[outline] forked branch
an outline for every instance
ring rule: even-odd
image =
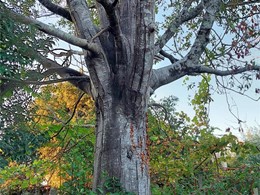
[[[183,23],[188,21],[194,18],[200,14],[202,12],[203,8],[203,4],[201,3],[194,8],[188,10],[190,7],[190,2],[188,2],[184,7],[177,17],[170,23],[168,28],[165,32],[159,39],[155,44],[155,52],[153,53],[157,54],[173,36],[175,34],[177,30]]]
[[[73,69],[61,66],[56,62],[45,57],[38,53],[37,57],[36,55],[36,60],[43,65],[43,67],[47,68],[47,71],[44,72],[43,75],[49,75],[55,73],[62,77],[63,78],[67,78],[69,82],[86,93],[91,94],[91,85],[90,80],[88,76],[81,73]]]
[[[115,42],[118,49],[118,50],[122,50],[123,46],[123,43],[121,29],[119,24],[119,20],[118,15],[115,8],[118,2],[118,0],[116,0],[112,3],[111,3],[107,0],[97,0],[97,2],[101,4],[105,10],[106,12],[109,23],[110,31],[115,37]]]
[[[42,73],[38,73],[43,77],[39,78],[42,79],[49,76],[53,74],[58,74],[62,79],[66,80],[66,79],[72,84],[86,93],[91,94],[91,85],[90,80],[88,76],[73,69],[66,67],[64,67],[57,63],[57,62],[50,59],[44,56],[38,52],[33,49],[28,49],[28,50],[22,53],[22,55],[26,56],[35,60],[39,62],[43,67],[46,71]]]
[[[209,3],[205,5],[205,13],[200,27],[197,33],[196,39],[195,40],[188,54],[187,55],[187,59],[192,61],[199,60],[203,52],[205,51],[206,47],[210,40],[210,38],[209,38],[212,27],[215,20],[216,14],[220,7],[221,1],[219,0],[215,0],[213,4],[213,2],[209,2]]]

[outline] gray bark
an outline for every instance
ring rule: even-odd
[[[149,163],[149,156],[147,143],[146,120],[143,112],[147,109],[139,106],[139,113],[132,114],[135,110],[129,113],[129,108],[127,108],[118,100],[111,100],[106,102],[102,109],[97,104],[97,121],[95,159],[94,174],[94,182],[93,187],[95,188],[100,187],[106,178],[101,176],[105,173],[110,177],[114,177],[119,178],[123,188],[129,192],[134,192],[137,194],[150,194]]]

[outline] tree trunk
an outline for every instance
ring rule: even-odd
[[[129,192],[133,192],[137,194],[150,194],[149,161],[149,155],[147,141],[147,124],[145,112],[147,104],[145,98],[141,105],[128,108],[123,104],[118,101],[118,99],[111,99],[104,105],[97,104],[97,120],[95,157],[94,176],[94,188],[101,187],[105,180],[115,178],[119,179],[120,184],[123,189]],[[106,193],[109,189],[102,188]],[[112,183],[109,183],[110,187],[114,187]],[[113,190],[119,190],[114,188]]]
[[[138,194],[150,194],[150,183],[148,163],[149,159],[147,146],[146,119],[146,115],[148,100],[150,96],[150,81],[154,52],[154,2],[147,1],[133,0],[113,1],[115,4],[111,1],[97,0],[98,4],[96,5],[99,13],[102,30],[98,34],[92,22],[91,24],[89,10],[85,1],[70,0],[68,5],[77,30],[82,37],[88,40],[92,40],[95,45],[90,52],[85,52],[85,59],[88,69],[91,81],[92,96],[95,101],[97,116],[96,139],[95,155],[94,176],[94,189],[103,186],[105,179],[118,179],[124,190]]]

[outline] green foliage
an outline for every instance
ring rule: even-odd
[[[198,194],[251,194],[253,189],[260,186],[259,181],[259,165],[244,165],[245,161],[237,161],[241,165],[235,168],[233,167],[228,170],[217,173],[206,171],[200,172],[200,175],[195,175],[189,178],[185,178],[176,183],[174,187],[174,192],[177,194],[189,194],[193,193]],[[201,182],[201,186],[199,186],[199,182]]]
[[[195,114],[192,120],[198,127],[203,126],[207,126],[209,120],[207,114],[207,106],[212,100],[209,88],[209,83],[211,79],[211,77],[212,76],[204,74],[206,75],[202,75],[202,79],[200,83],[199,81],[198,87],[198,91],[195,94],[193,100],[192,98],[191,103],[195,112]]]
[[[17,12],[22,13],[27,16],[32,15],[30,14],[35,14],[37,13],[35,9],[33,9],[33,8],[35,4],[35,0],[7,0],[9,1],[4,1],[8,6],[9,7],[10,7],[16,10]],[[3,3],[2,1],[1,4]]]
[[[177,113],[175,109],[177,98],[171,97],[160,101],[162,106],[152,107],[148,114],[149,127],[148,132],[150,140],[150,161],[152,189],[152,194],[189,194],[194,193],[201,194],[205,193],[216,194],[226,192],[230,194],[238,192],[244,194],[259,186],[259,152],[256,147],[257,141],[241,143],[231,133],[220,137],[214,136],[214,128],[210,128],[203,118],[207,118],[204,108],[209,101],[209,97],[207,81],[202,81],[199,86],[198,92],[192,100],[198,120],[193,120],[182,112]],[[94,145],[95,140],[94,129],[83,127],[88,118],[81,120],[71,120],[65,127],[49,118],[42,121],[38,119],[35,121],[25,120],[27,127],[32,125],[42,134],[37,134],[19,127],[16,131],[7,131],[5,141],[1,143],[1,154],[9,165],[1,169],[1,183],[4,190],[26,190],[30,186],[38,186],[47,175],[57,175],[50,177],[53,183],[62,183],[58,187],[61,194],[96,194],[91,191],[93,173]],[[55,113],[52,117],[69,118],[67,110],[74,107],[73,101],[68,104],[64,102],[74,99],[64,88],[55,86],[51,95],[42,89],[43,103],[39,100],[35,99],[39,107],[33,107],[41,114],[44,110],[42,106],[46,105],[47,100],[51,106],[54,99],[57,104],[53,104],[52,109]],[[98,188],[97,193],[101,194],[106,191],[110,194],[129,194],[123,189],[117,178],[104,177],[105,181],[104,188]],[[221,162],[227,162],[230,169],[224,170],[221,166]],[[63,85],[71,92],[77,97],[77,93],[67,86]],[[62,101],[56,102],[56,98],[62,96]],[[230,152],[235,152],[236,156],[232,157]],[[19,173],[17,177],[13,176],[15,171]],[[86,105],[77,107],[82,110]],[[14,145],[7,145],[11,140]],[[16,153],[8,152],[15,149]],[[35,172],[41,175],[34,176]],[[25,179],[20,179],[21,175]]]
[[[116,195],[134,195],[133,193],[127,192],[123,189],[121,184],[118,178],[114,177],[110,177],[107,173],[103,173],[102,175],[102,179],[104,180],[103,186],[101,186],[96,189],[96,193],[99,194]]]
[[[4,169],[0,169],[0,193],[3,194],[7,194],[11,191],[18,192],[25,190],[29,190],[40,185],[44,178],[43,177],[47,170],[46,163],[45,161],[39,160],[35,160],[34,162],[29,165],[24,164],[10,163],[9,166],[5,167]]]
[[[241,145],[233,135],[229,134],[219,138],[214,136],[212,129],[202,129],[194,134],[195,123],[191,120],[183,113],[174,113],[174,106],[176,103],[176,98],[171,97],[170,99],[162,101],[164,106],[170,106],[165,110],[172,111],[167,115],[174,118],[175,122],[175,126],[171,126],[165,118],[165,114],[161,109],[150,111],[154,114],[149,116],[149,127],[151,168],[152,190],[153,194],[186,194],[195,193],[199,194],[204,193],[222,193],[228,190],[229,194],[240,192],[245,194],[260,184],[257,179],[259,176],[259,153],[254,149],[255,145],[249,142]],[[59,166],[53,166],[54,169],[59,169],[60,177],[68,178],[59,189],[64,194],[95,194],[91,191],[91,183],[93,171],[92,166],[93,162],[94,136],[93,130],[87,130],[76,126],[72,132],[69,126],[62,131],[53,144],[47,145],[54,148],[58,146],[62,148],[56,156],[63,156],[57,161]],[[2,183],[12,180],[9,184],[10,188],[4,189],[25,189],[32,185],[38,185],[43,173],[37,180],[29,170],[34,169],[38,174],[42,169],[47,170],[46,163],[52,164],[49,160],[41,161],[34,160],[32,164],[26,165],[22,164],[2,169]],[[119,182],[116,178],[106,178],[104,185],[105,189],[111,194],[130,194],[123,190]],[[27,177],[31,177],[30,182],[26,180],[18,180],[17,177],[11,177],[14,171]],[[227,161],[232,169],[226,172],[220,168],[220,161]],[[49,134],[53,134],[50,131],[56,132],[60,125],[53,126],[49,125]],[[230,151],[235,151],[238,156],[232,158],[228,155]],[[220,153],[220,159],[215,158],[216,153]],[[102,193],[102,188],[99,188],[99,193]]]
[[[0,146],[2,153],[0,156],[0,168],[2,168],[9,164],[8,163],[13,161],[18,163],[21,164],[27,164],[37,159],[37,148],[38,148],[44,144],[48,139],[49,141],[48,136],[41,134],[37,134],[25,129],[21,127],[18,129],[11,129],[9,128],[5,129],[3,134],[0,138],[1,139]]]
[[[70,140],[68,144],[64,147],[66,152],[63,153],[62,161],[66,162],[61,166],[61,176],[65,178],[70,178],[69,180],[65,181],[62,185],[60,189],[64,194],[85,194],[91,190],[92,182],[93,169],[94,157],[94,145],[95,139],[93,129],[87,130],[87,132],[85,128],[78,128],[73,131],[69,130],[67,137],[68,136]],[[64,140],[59,140],[62,141]]]
[[[0,17],[1,19],[0,30],[0,80],[1,96],[7,98],[11,97],[13,91],[19,87],[28,90],[32,91],[32,86],[28,87],[16,82],[15,85],[12,83],[12,79],[14,80],[25,79],[29,77],[32,79],[40,78],[40,73],[37,74],[37,70],[36,72],[35,69],[40,70],[40,66],[36,67],[34,62],[35,56],[33,55],[34,51],[41,50],[42,54],[46,55],[45,54],[53,44],[53,39],[43,34],[38,32],[34,26],[30,25],[26,25],[20,24],[13,20],[9,18],[4,9],[2,1],[0,4]],[[21,6],[16,9],[21,9],[27,12],[25,7]],[[26,1],[26,4],[30,5],[35,1]],[[10,4],[14,4],[18,1],[10,1]],[[3,99],[2,97],[0,101],[2,103]]]
[[[195,108],[196,116],[199,120],[191,120],[185,113],[176,113],[172,112],[171,114],[175,121],[175,127],[163,117],[166,115],[158,108],[152,110],[153,115],[149,115],[149,128],[148,132],[150,140],[150,158],[152,190],[154,194],[231,194],[237,193],[248,194],[256,187],[259,187],[259,151],[255,143],[259,143],[254,139],[251,143],[247,141],[243,143],[239,142],[237,138],[230,133],[217,138],[214,134],[214,128],[209,127],[206,121],[203,121],[203,117],[207,118],[206,112],[199,112],[200,110],[204,111],[204,107],[209,101],[209,93],[206,94],[208,86],[207,82],[201,82],[200,87],[192,102]],[[228,169],[222,168],[221,162],[227,162]]]
[[[0,73],[5,74],[10,76],[15,73],[20,72],[21,76],[26,73],[23,68],[28,67],[33,63],[33,59],[27,57],[25,54],[33,50],[32,49],[36,50],[40,49],[46,52],[51,44],[51,38],[39,37],[39,32],[33,26],[29,25],[25,25],[19,24],[15,21],[9,18],[5,13],[2,8],[0,16],[2,20],[0,27],[1,36],[0,43],[0,55],[1,71]],[[9,67],[8,69],[2,67]]]

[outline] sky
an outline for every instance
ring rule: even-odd
[[[227,91],[227,95],[229,104],[232,111],[239,119],[243,121],[242,126],[245,130],[245,134],[247,128],[256,127],[260,127],[260,101],[255,101],[249,98],[239,94],[229,91]],[[227,128],[231,128],[233,134],[239,137],[244,136],[239,131],[239,126],[238,121],[232,114],[229,110],[226,95],[222,94],[212,93],[213,102],[210,103],[209,111],[210,125],[220,128],[222,131],[215,132],[218,134],[223,134]],[[179,100],[177,103],[176,111],[183,111],[187,113],[191,117],[195,114],[191,105],[189,105],[189,97],[193,97],[195,93],[196,88],[192,90],[188,90],[186,85],[183,84],[183,78],[178,80],[167,85],[163,86],[156,90],[153,96],[154,100],[158,100],[171,95],[177,96]],[[253,80],[252,86],[247,95],[254,99],[260,98],[260,94],[255,94],[255,88],[260,88],[260,80]],[[195,77],[190,77],[190,82],[194,82],[198,83],[201,79],[201,77],[197,76]],[[163,62],[155,68],[159,68],[170,64],[166,62]],[[216,87],[214,75],[210,84],[215,88]],[[252,54],[251,58],[257,55],[259,51],[255,50]],[[260,59],[256,59],[258,64],[260,64]]]

